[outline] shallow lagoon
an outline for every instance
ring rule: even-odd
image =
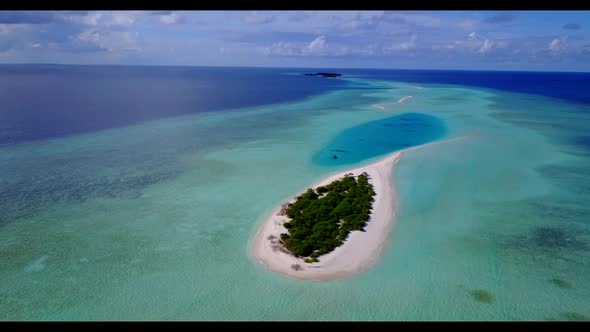
[[[1,280],[0,319],[65,320],[486,320],[566,320],[590,316],[589,248],[590,154],[580,140],[590,130],[589,107],[540,97],[464,87],[372,81],[378,90],[359,89],[333,92],[292,103],[216,113],[188,115],[128,127],[0,148],[3,194],[0,233]],[[267,271],[249,256],[249,243],[262,219],[278,204],[328,174],[378,158],[379,151],[334,164],[318,162],[318,156],[351,133],[373,121],[404,117],[407,112],[444,121],[444,138],[467,138],[406,153],[393,174],[401,200],[398,220],[382,260],[370,271],[342,281],[314,282],[295,280]],[[376,103],[391,103],[409,94],[414,97],[404,104],[390,104],[385,112],[372,106]],[[559,287],[554,280],[562,280],[572,287]]]
[[[372,121],[344,130],[322,149],[314,154],[313,161],[320,165],[334,165],[353,164],[403,149],[431,142],[444,136],[445,130],[444,122],[434,116],[421,113],[405,113],[381,119]]]

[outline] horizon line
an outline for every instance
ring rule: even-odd
[[[482,72],[525,72],[548,73],[590,73],[590,71],[561,71],[557,70],[553,71],[541,70],[515,70],[505,69],[501,70],[485,69],[446,69],[442,68],[438,69],[426,68],[389,68],[367,67],[332,67],[328,66],[316,67],[312,67],[276,66],[259,66],[221,65],[192,65],[146,64],[101,64],[51,63],[35,63],[0,63],[0,66],[24,66],[28,65],[32,66],[36,65],[55,66],[66,66],[111,67],[189,67],[222,68],[255,68],[278,69],[318,69],[355,70],[384,70],[407,71],[459,71]]]

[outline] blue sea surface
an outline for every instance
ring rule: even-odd
[[[300,75],[282,75],[289,69],[255,68],[180,67],[49,65],[0,65],[0,143],[15,143],[31,140],[62,136],[124,126],[174,116],[257,106],[294,101],[333,90],[346,88],[347,83],[338,79],[325,79]]]
[[[354,69],[341,69],[342,74],[370,79],[387,80],[418,83],[439,84],[453,84],[503,90],[504,91],[535,94],[554,98],[558,98],[577,103],[590,104],[590,87],[588,83],[590,79],[590,73],[586,72],[530,72],[508,71],[477,71],[455,70],[418,70]]]
[[[445,133],[445,126],[443,121],[434,116],[420,113],[405,113],[369,122],[344,130],[339,134],[325,147],[315,153],[313,160],[316,164],[333,166],[356,163],[396,151],[430,142],[443,137]]]
[[[590,315],[590,117],[590,74],[330,69],[346,75],[339,80],[297,74],[318,69],[298,69],[18,65],[0,65],[0,320],[504,320],[587,320]],[[440,143],[406,151],[391,174],[398,198],[395,224],[376,266],[349,279],[325,282],[298,281],[270,271],[251,257],[250,244],[260,224],[276,207],[326,176],[391,152],[433,141]]]

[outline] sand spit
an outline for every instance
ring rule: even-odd
[[[276,272],[300,279],[317,280],[330,280],[341,279],[365,271],[378,261],[390,235],[395,220],[398,201],[392,178],[393,169],[402,157],[404,152],[437,144],[454,141],[466,137],[460,137],[452,139],[425,144],[392,153],[373,163],[335,174],[328,177],[310,187],[315,188],[328,184],[351,172],[355,176],[365,172],[369,174],[369,181],[374,187],[376,193],[370,218],[364,232],[356,231],[351,232],[344,244],[326,255],[319,256],[319,263],[305,263],[303,259],[292,256],[278,242],[281,233],[288,232],[282,225],[289,218],[279,214],[283,204],[276,208],[261,225],[254,239],[252,247],[252,253],[255,259],[269,269]]]

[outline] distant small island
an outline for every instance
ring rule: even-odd
[[[304,193],[298,196],[295,202],[287,204],[282,211],[290,220],[282,225],[289,231],[280,235],[280,243],[292,254],[298,257],[305,257],[305,263],[317,262],[319,256],[329,253],[344,242],[350,232],[355,230],[363,231],[370,216],[375,193],[373,185],[369,183],[369,175],[365,172],[355,177],[351,173],[347,174],[342,178],[324,186],[320,186],[315,190],[310,188]]]
[[[338,77],[342,76],[341,74],[337,73],[330,73],[324,72],[320,72],[318,73],[304,73],[304,75],[313,76],[331,77]]]

